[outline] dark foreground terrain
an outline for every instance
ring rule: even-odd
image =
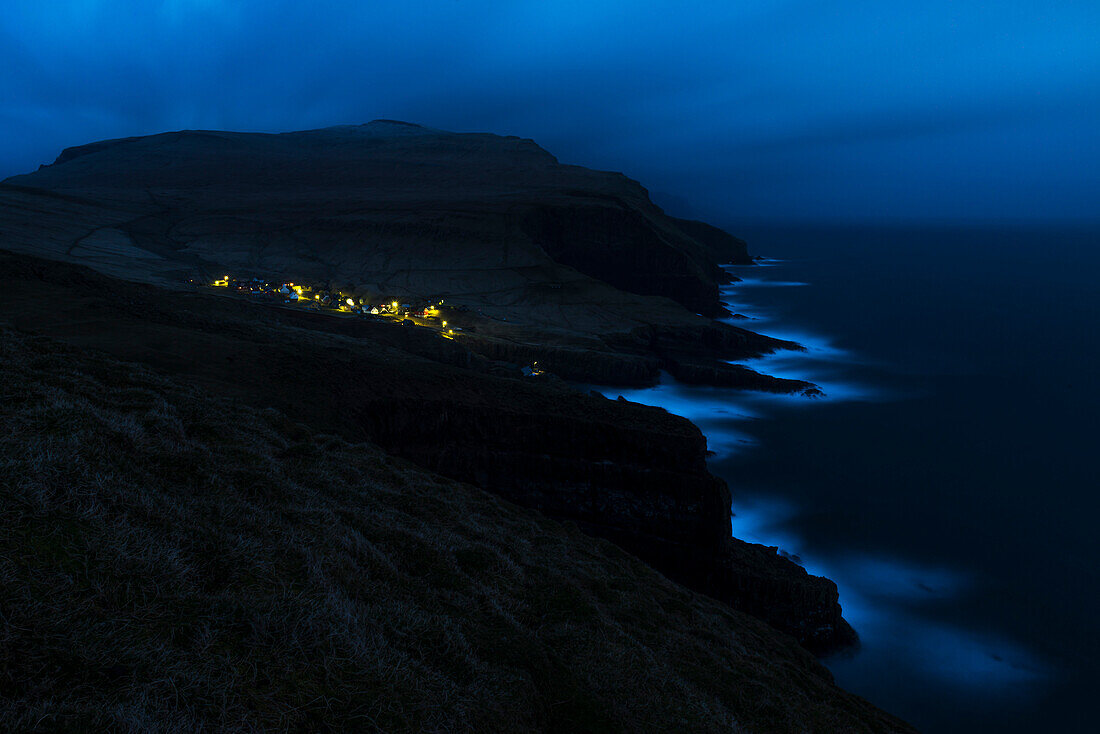
[[[4,328],[0,333],[0,412],[8,429],[0,440],[0,612],[0,718],[6,730],[198,730],[559,731],[904,731],[905,725],[833,686],[829,674],[792,640],[749,616],[677,586],[612,545],[362,444],[319,433],[274,409],[261,410],[176,383],[148,369]]]

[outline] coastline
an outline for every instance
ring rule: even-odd
[[[12,254],[0,256],[15,280],[9,291],[9,313],[16,327],[97,349],[193,381],[215,392],[285,411],[321,430],[337,430],[354,440],[366,440],[439,474],[475,485],[560,521],[573,522],[590,534],[610,540],[679,583],[762,619],[819,655],[851,641],[854,636],[840,614],[835,583],[810,575],[771,548],[737,542],[730,534],[730,494],[725,482],[706,470],[706,441],[695,425],[663,410],[592,396],[554,379],[527,379],[507,373],[450,341],[423,330],[294,312],[209,293],[182,294],[100,275],[83,267]],[[193,360],[196,352],[218,355],[215,359]]]
[[[839,587],[828,571],[794,551],[784,537],[762,532],[759,514],[739,504],[736,477],[717,470],[714,464],[756,444],[750,432],[730,427],[730,423],[745,423],[765,416],[767,401],[810,403],[835,395],[847,400],[858,392],[853,386],[819,380],[812,370],[797,367],[801,362],[828,354],[830,359],[839,359],[843,353],[831,347],[821,337],[800,333],[785,333],[778,337],[757,328],[771,320],[747,304],[734,302],[733,296],[737,287],[768,286],[800,286],[806,284],[775,281],[741,276],[754,268],[778,265],[781,261],[757,257],[752,264],[720,264],[729,278],[721,290],[721,305],[730,315],[718,321],[729,324],[748,321],[756,333],[792,346],[765,354],[725,362],[731,367],[765,375],[776,383],[803,386],[796,389],[777,389],[749,384],[724,384],[720,381],[693,383],[662,369],[655,383],[636,387],[577,383],[583,389],[593,391],[608,399],[629,401],[661,409],[690,421],[704,436],[707,446],[707,470],[730,488],[730,532],[736,563],[750,568],[762,562],[774,569],[786,567],[787,578],[801,576],[832,589],[832,616],[826,622],[819,613],[806,615],[797,627],[771,618],[772,625],[796,635],[802,644],[821,658],[852,654],[860,648],[859,632],[845,619]],[[736,607],[768,620],[767,605],[754,606],[727,599]],[[819,623],[824,634],[817,637],[805,631]],[[793,611],[786,609],[783,616],[790,617]]]
[[[690,384],[662,370],[658,384],[640,387],[587,386],[610,399],[622,399],[663,409],[690,421],[704,434],[708,449],[707,470],[730,486],[731,537],[738,544],[765,550],[791,564],[807,575],[827,581],[837,589],[837,609],[848,627],[829,644],[813,650],[827,666],[857,656],[863,647],[859,628],[875,618],[868,606],[869,602],[837,578],[836,566],[803,550],[799,539],[784,527],[800,510],[782,498],[739,491],[737,476],[721,464],[734,456],[760,448],[750,425],[755,421],[771,419],[777,403],[800,408],[852,400],[888,399],[878,389],[845,380],[839,373],[849,355],[820,334],[776,324],[773,316],[739,297],[745,288],[783,288],[808,286],[807,282],[776,280],[748,275],[753,269],[782,266],[783,260],[761,258],[751,265],[722,264],[731,279],[721,290],[721,305],[732,315],[722,320],[728,323],[741,322],[768,337],[799,344],[800,349],[788,349],[741,360],[730,360],[731,365],[758,370],[778,380],[796,381],[813,386],[813,390],[773,391]],[[822,367],[836,364],[836,374]]]
[[[1019,346],[1050,345],[1051,323],[1020,340],[1019,323],[988,307],[1015,299],[1034,252],[1021,249],[1023,267],[999,284],[986,256],[962,282],[961,269],[942,273],[943,261],[966,262],[967,241],[927,259],[927,237],[915,232],[912,253],[899,253],[897,232],[854,258],[848,241],[803,240],[817,249],[814,263],[762,259],[720,267],[720,251],[744,249],[744,242],[665,215],[634,182],[591,171],[589,189],[532,194],[522,207],[503,206],[488,186],[476,206],[454,195],[455,187],[427,188],[467,230],[464,238],[421,217],[407,231],[414,242],[384,240],[404,261],[375,263],[358,239],[393,212],[388,199],[364,215],[354,203],[376,192],[353,165],[342,182],[339,217],[317,219],[317,200],[294,187],[272,200],[262,179],[239,204],[269,223],[293,203],[297,235],[318,245],[312,259],[353,246],[362,259],[310,275],[349,306],[373,279],[394,308],[433,292],[449,309],[436,330],[410,319],[373,320],[285,308],[176,285],[188,274],[182,254],[196,242],[207,248],[188,267],[203,269],[236,235],[215,216],[197,233],[175,225],[213,205],[182,170],[165,178],[183,203],[155,211],[138,188],[116,201],[103,187],[106,149],[56,163],[42,181],[85,167],[90,198],[16,184],[0,184],[0,199],[11,222],[0,256],[12,281],[1,313],[16,329],[199,385],[213,397],[289,416],[307,433],[331,432],[464,486],[474,486],[586,535],[611,542],[678,585],[751,616],[765,638],[793,649],[833,681],[807,651],[826,657],[840,685],[915,721],[914,710],[872,693],[885,675],[897,690],[932,680],[953,694],[1025,689],[1047,671],[1028,650],[1040,636],[1060,644],[1072,636],[1018,630],[1037,609],[1018,599],[991,614],[989,608],[1023,587],[999,565],[1009,544],[1031,574],[1030,596],[1050,597],[1047,580],[1063,568],[1063,608],[1072,602],[1087,549],[1066,562],[1032,542],[1033,486],[1054,486],[1049,465],[1087,455],[1065,429],[1034,437],[1006,404],[1045,394],[1064,402],[1067,392],[1045,392],[1050,363],[1028,364]],[[131,164],[154,180],[171,141],[155,135]],[[301,254],[280,239],[263,261],[235,261],[257,269]],[[1068,515],[1047,512],[1046,548],[1059,547]],[[1052,271],[1049,305],[1066,306],[1064,273]],[[595,395],[567,384],[602,379],[621,386]],[[451,162],[458,173],[487,186],[486,169]],[[809,331],[785,320],[810,303]],[[189,133],[185,140],[216,162],[221,154]],[[418,280],[394,291],[394,273],[411,269]],[[555,177],[557,162],[539,153],[536,169]],[[1010,470],[1032,457],[1032,473],[1025,481]],[[1045,405],[1030,415],[1044,420],[1060,415]],[[318,161],[304,157],[299,173],[316,173]],[[301,258],[278,271],[312,267]],[[862,355],[873,351],[884,360],[874,367]],[[448,137],[454,153],[470,140]],[[1077,355],[1062,352],[1072,374]],[[995,618],[1000,630],[980,628]]]
[[[835,249],[825,261],[817,251],[831,241],[800,237],[786,246],[791,259],[770,263],[729,290],[725,300],[756,319],[744,323],[767,334],[800,341],[809,347],[805,353],[784,353],[750,363],[780,376],[809,379],[822,386],[826,397],[816,400],[703,389],[666,382],[658,390],[625,392],[628,399],[663,406],[699,425],[716,454],[708,459],[708,470],[731,483],[734,534],[744,540],[775,546],[806,569],[837,582],[845,615],[862,637],[859,649],[822,659],[841,685],[929,731],[971,731],[992,720],[1015,732],[1050,717],[1073,719],[1075,708],[1066,704],[1058,714],[1041,703],[1075,685],[1058,672],[1051,649],[1037,644],[1041,634],[1007,624],[1037,615],[1016,576],[982,565],[1010,530],[984,519],[1015,499],[1000,489],[1017,485],[990,482],[988,467],[949,453],[951,446],[993,448],[981,421],[1029,399],[1017,395],[1006,403],[990,386],[1018,382],[1004,360],[978,367],[957,357],[966,357],[958,330],[987,318],[970,287],[942,292],[943,302],[926,303],[926,289],[937,268],[926,264],[912,280],[878,281],[887,254],[872,253],[868,236],[856,251],[868,262],[852,265],[853,250]],[[1013,281],[1006,272],[989,286],[992,292],[1010,291]],[[1033,530],[1029,522],[1014,532],[1011,543],[1022,544]],[[996,354],[1015,345],[993,332]],[[1081,659],[1062,661],[1064,671],[1088,667]],[[926,445],[939,449],[923,462],[918,447]],[[976,256],[967,261],[971,272],[987,261]],[[897,466],[916,466],[912,475],[897,475]],[[897,296],[880,310],[869,304]],[[1028,563],[1042,557],[1028,545]],[[989,606],[991,597],[1004,600],[1004,606]],[[951,412],[954,403],[971,412]]]

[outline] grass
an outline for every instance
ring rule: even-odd
[[[433,732],[896,731],[904,725],[834,686],[825,670],[791,640],[754,620],[678,587],[613,546],[465,485],[441,478],[374,447],[312,432],[280,413],[214,398],[140,367],[0,328],[0,635],[0,729],[7,731],[414,731]]]

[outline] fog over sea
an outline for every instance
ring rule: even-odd
[[[857,653],[825,660],[840,684],[928,732],[1094,731],[1093,695],[1100,678],[1100,598],[1097,449],[1100,365],[1100,229],[978,228],[772,228],[731,225],[727,228],[749,239],[751,251],[769,258],[760,265],[730,269],[745,280],[723,291],[731,310],[753,318],[736,324],[806,345],[807,352],[780,354],[744,363],[774,375],[812,380],[826,392],[824,399],[750,394],[664,382],[652,390],[606,390],[692,419],[709,438],[712,471],[728,481],[733,492],[734,536],[779,547],[810,571],[836,580],[846,616],[863,639]]]

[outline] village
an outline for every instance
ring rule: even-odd
[[[393,300],[369,295],[351,288],[343,289],[290,282],[275,283],[259,278],[237,278],[227,274],[211,282],[191,280],[192,285],[226,289],[231,293],[278,306],[307,309],[337,315],[357,316],[362,318],[384,320],[408,326],[418,326],[432,329],[442,337],[453,340],[467,333],[476,332],[476,326],[468,323],[474,315],[466,305],[447,306],[442,298]],[[547,374],[535,363],[521,368],[522,374],[528,377],[539,377]],[[495,318],[477,311],[481,318],[506,321],[506,318]],[[462,328],[452,323],[456,317],[466,325]]]
[[[233,293],[276,304],[336,314],[358,315],[365,318],[382,319],[436,329],[442,336],[452,339],[463,332],[464,328],[451,325],[447,321],[445,309],[465,313],[469,309],[463,305],[455,309],[447,309],[442,299],[417,299],[411,303],[368,296],[355,291],[290,282],[273,283],[260,278],[239,278],[225,275],[204,285],[216,288],[224,288]],[[197,286],[205,283],[192,280]]]

